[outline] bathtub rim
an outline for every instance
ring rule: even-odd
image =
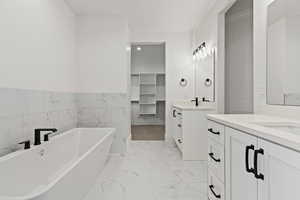
[[[0,196],[0,200],[25,200],[37,197],[46,192],[50,190],[58,182],[65,176],[86,157],[91,153],[104,141],[115,133],[116,129],[117,128],[74,128],[67,131],[53,137],[52,137],[50,141],[42,143],[42,144],[37,146],[33,146],[31,149],[25,150],[21,150],[7,155],[0,158],[0,162],[4,162],[15,157],[36,150],[34,149],[39,149],[46,145],[50,145],[56,141],[54,140],[56,140],[66,135],[71,133],[74,130],[98,130],[107,131],[107,133],[96,143],[90,148],[71,165],[69,166],[59,175],[50,183],[42,189],[27,195],[21,196]]]

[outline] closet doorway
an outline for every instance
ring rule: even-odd
[[[165,90],[166,80],[165,71],[165,43],[136,43],[131,45],[131,140],[165,140]]]

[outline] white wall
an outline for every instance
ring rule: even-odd
[[[128,92],[128,80],[129,73],[128,58],[126,50],[126,46],[128,45],[128,37],[129,32],[128,30],[127,21],[117,16],[77,16],[77,36],[79,72],[79,92],[120,93],[124,93]]]
[[[0,0],[0,53],[1,57],[0,62],[0,87],[31,89],[58,91],[76,91],[76,79],[75,50],[75,16],[63,0],[32,0],[28,1],[12,0]]]
[[[183,100],[191,100],[194,96],[194,71],[192,63],[192,54],[190,38],[190,33],[161,33],[139,32],[132,32],[130,36],[130,41],[134,43],[140,43],[144,42],[148,43],[155,42],[165,42],[166,46],[166,137],[170,137],[171,119],[171,106],[174,101]],[[189,82],[187,87],[183,88],[179,86],[179,82],[182,77],[187,78]]]
[[[266,53],[266,37],[267,33],[266,29],[267,19],[267,6],[274,0],[254,0],[254,94],[254,98],[255,112],[261,114],[267,114],[285,117],[300,119],[300,107],[290,106],[275,106],[266,104],[266,62],[267,58]]]

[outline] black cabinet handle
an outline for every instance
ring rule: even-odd
[[[220,132],[216,132],[212,130],[214,129],[210,128],[209,127],[208,131],[211,132],[211,133],[216,135],[220,135]]]
[[[173,118],[176,118],[176,110],[173,110]]]
[[[178,141],[178,143],[182,144],[182,140],[180,139],[176,140]]]
[[[217,159],[214,157],[214,153],[209,153],[209,156],[216,162],[221,162],[221,159]]]
[[[181,128],[183,126],[180,124],[178,124],[178,127]]]
[[[221,198],[221,195],[217,195],[214,190],[214,186],[213,185],[209,185],[210,190],[215,197],[219,199]]]
[[[250,168],[249,165],[249,151],[252,150],[254,151],[254,147],[255,149],[254,145],[249,145],[251,146],[246,146],[245,157],[245,162],[246,170],[248,173],[252,173],[255,174],[255,172],[254,168]]]
[[[183,114],[179,112],[176,114],[181,115]]]
[[[254,153],[254,174],[257,179],[259,179],[264,180],[264,176],[263,174],[258,172],[258,154],[260,154],[264,155],[264,150],[262,149],[257,149],[259,150],[255,150]]]

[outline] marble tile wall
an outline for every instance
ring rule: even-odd
[[[68,93],[43,91],[0,88],[0,157],[23,147],[17,143],[30,139],[33,144],[34,128],[55,127],[61,132],[78,127],[114,127],[117,129],[111,153],[121,153],[126,151],[126,144],[130,129],[130,106],[127,94],[78,93]]]
[[[126,146],[127,140],[130,134],[130,103],[129,96],[125,93],[81,93],[76,95],[78,112],[78,127],[112,127],[116,128],[115,138],[112,146],[111,153],[121,153],[126,152]]]
[[[60,133],[73,128],[77,127],[77,109],[75,95],[71,93],[56,92],[29,90],[14,89],[4,88],[0,88],[0,156],[1,156],[19,149],[23,147],[17,143],[28,139],[33,140],[34,130],[35,128],[54,127],[58,129]]]

